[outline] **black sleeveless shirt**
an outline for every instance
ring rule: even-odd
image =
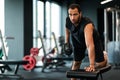
[[[92,23],[94,27],[94,24],[93,23],[89,18],[85,17],[82,17],[80,22],[77,27],[74,26],[70,20],[68,16],[66,19],[66,28],[68,28],[69,32],[70,30],[73,45],[74,49],[74,50],[78,50],[78,52],[76,51],[74,52],[79,53],[85,53],[86,47],[85,39],[84,34],[84,29],[87,24]],[[94,28],[93,33],[93,38],[95,47],[95,51],[96,55],[95,53],[96,58],[96,62],[100,62],[104,60],[103,53],[103,49],[102,45],[98,31]]]

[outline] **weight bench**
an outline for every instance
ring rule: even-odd
[[[103,80],[102,74],[105,72],[109,71],[111,69],[111,65],[108,65],[104,67],[99,69],[95,69],[97,70],[93,72],[88,72],[83,69],[75,70],[71,70],[66,72],[67,79],[68,78],[76,78],[88,80],[98,80],[99,74],[101,78],[101,80]]]
[[[2,73],[1,72],[0,76],[6,77],[9,76],[13,76],[11,77],[15,76],[16,77],[17,76],[21,78],[21,76],[17,74],[19,67],[19,65],[24,65],[29,63],[29,61],[19,60],[0,60],[0,64],[3,64],[3,66],[0,66],[0,69]],[[10,73],[6,74],[5,71],[4,65],[16,65],[15,68],[14,72],[12,73],[14,74],[8,74]]]

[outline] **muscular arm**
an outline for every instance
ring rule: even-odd
[[[70,33],[68,29],[66,27],[65,32],[65,43],[69,43]]]
[[[94,28],[92,24],[87,24],[84,30],[85,35],[84,33],[85,36],[85,40],[88,52],[89,62],[90,60],[90,65],[87,69],[87,71],[94,71],[95,69],[94,70],[95,66],[94,68],[95,60],[95,49],[93,37],[93,30]]]

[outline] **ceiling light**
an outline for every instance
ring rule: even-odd
[[[113,0],[105,0],[100,3],[103,4],[104,4],[109,2]]]

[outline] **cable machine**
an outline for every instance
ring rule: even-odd
[[[104,9],[104,42],[105,46],[104,46],[106,51],[108,52],[108,59],[109,63],[110,63],[116,66],[120,65],[120,10],[117,8],[113,8],[112,7]],[[112,36],[112,39],[110,40],[109,36]],[[112,14],[108,16],[109,13]],[[110,27],[112,31],[110,32]],[[110,20],[109,16],[110,18],[111,16],[111,21]],[[113,35],[108,34],[111,33]],[[111,23],[112,25],[109,24]]]

